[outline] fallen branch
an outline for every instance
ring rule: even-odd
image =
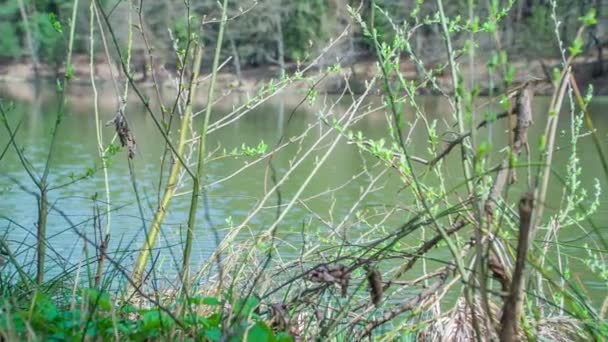
[[[355,340],[361,340],[370,335],[373,330],[379,326],[391,320],[401,314],[417,307],[425,300],[438,292],[443,286],[445,284],[449,274],[454,267],[453,265],[447,268],[439,275],[439,279],[434,283],[418,294],[387,312],[381,317],[368,323],[360,333]]]

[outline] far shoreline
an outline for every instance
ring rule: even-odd
[[[318,67],[311,68],[304,76],[318,82],[315,86],[317,92],[327,94],[341,94],[347,85],[349,90],[358,93],[364,91],[366,82],[379,73],[374,59],[362,59],[350,65],[342,65],[340,70],[324,77],[325,73]],[[226,67],[218,73],[216,88],[221,95],[230,92],[253,95],[272,80],[278,80],[281,70],[275,65],[260,66],[243,68],[240,77]],[[40,64],[37,76],[31,62],[26,59],[0,63],[0,84],[6,85],[24,83],[49,82],[54,83],[65,72],[63,67],[56,71],[49,64]],[[594,96],[608,96],[608,64],[593,55],[578,57],[573,65],[573,71],[582,92],[592,85]],[[535,90],[536,95],[552,95],[553,87],[548,80],[551,70],[560,66],[560,60],[536,60],[532,61],[522,60],[515,61],[511,64],[516,70],[514,84],[520,84],[529,80],[544,80]],[[480,63],[472,70],[462,67],[464,79],[472,78],[481,86],[477,91],[478,96],[499,95],[503,90],[490,88],[489,77],[485,65]],[[112,84],[114,79],[123,84],[126,80],[122,72],[116,67],[99,61],[94,67],[95,84],[104,87]],[[75,55],[73,61],[73,76],[71,80],[72,85],[91,85],[90,61],[86,55]],[[452,83],[448,72],[435,75],[436,83],[442,90],[421,87],[417,89],[418,95],[443,95],[452,93]],[[154,76],[161,89],[176,89],[175,73],[161,66],[154,69]],[[400,70],[408,80],[418,80],[422,77],[417,75],[415,64],[404,58],[400,64]],[[302,93],[308,91],[311,83],[305,80],[294,80],[284,88],[286,92]],[[155,86],[151,76],[137,71],[132,75],[138,87],[151,89]],[[199,89],[207,89],[209,78],[206,74],[200,77]],[[293,64],[288,64],[286,73],[291,74],[298,68]],[[382,91],[377,85],[372,93],[378,94]],[[494,75],[494,84],[500,84],[500,78]],[[426,67],[434,69],[438,65]]]

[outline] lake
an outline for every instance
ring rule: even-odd
[[[207,169],[207,205],[200,205],[193,257],[195,268],[212,254],[219,240],[242,222],[271,187],[267,159],[254,163],[259,156],[232,156],[229,152],[244,145],[256,147],[262,140],[272,149],[282,135],[294,142],[277,152],[272,162],[279,178],[331,127],[319,123],[319,113],[330,113],[340,119],[352,101],[345,99],[333,107],[334,97],[319,96],[314,102],[306,101],[297,107],[306,94],[279,95],[235,121],[210,134],[207,141],[211,156]],[[394,171],[378,164],[376,159],[342,140],[317,172],[277,230],[280,263],[296,259],[301,255],[304,244],[323,243],[337,229],[353,243],[359,238],[386,232],[407,220],[412,196]],[[109,180],[112,208],[110,219],[111,238],[109,249],[112,255],[124,257],[123,266],[131,265],[143,238],[143,225],[148,225],[158,201],[163,140],[151,117],[136,100],[127,105],[127,116],[137,143],[137,151],[132,163],[132,178],[125,150],[110,159]],[[95,210],[105,211],[105,189],[103,173],[100,169],[92,177],[50,192],[49,199],[55,209],[50,212],[48,224],[48,272],[53,275],[64,269],[71,269],[84,259],[82,234],[93,239]],[[18,257],[32,273],[35,269],[34,248],[37,214],[36,188],[24,170],[14,149],[10,148],[0,162],[0,231]],[[74,86],[60,130],[49,178],[51,186],[67,183],[101,164],[97,148],[92,90],[86,86]],[[25,84],[17,85],[5,84],[0,87],[0,95],[3,105],[14,104],[7,116],[13,129],[20,123],[16,141],[38,175],[44,168],[58,101],[51,84],[38,88]],[[158,276],[170,282],[181,262],[180,246],[183,240],[190,194],[182,192],[190,187],[186,183],[172,203],[154,255],[163,272]],[[606,296],[606,283],[582,263],[588,256],[587,243],[594,249],[596,239],[585,222],[560,229],[561,252],[567,257],[572,275],[582,279],[593,297],[600,301]],[[580,180],[590,197],[595,193],[595,179],[600,180],[602,191],[599,210],[591,217],[608,240],[608,204],[607,185],[590,135],[579,140],[578,153],[582,169]],[[283,208],[297,193],[303,181],[309,176],[337,134],[332,131],[292,173],[281,188]],[[276,196],[273,195],[238,235],[237,241],[246,241],[272,224],[276,215]],[[440,131],[454,130],[447,101],[437,97],[421,97],[421,105],[429,121],[436,120]],[[384,109],[362,116],[351,128],[374,140],[389,136]],[[571,152],[569,145],[570,115],[562,112],[559,124],[557,147],[553,166],[557,174],[564,175]],[[416,121],[413,113],[406,108],[405,115],[410,124],[417,123],[408,135],[410,154],[429,159],[427,136],[421,120]],[[604,147],[608,149],[608,118],[605,114],[608,98],[596,98],[589,107]],[[460,151],[455,149],[446,161],[445,186],[462,194]],[[531,145],[536,144],[544,128],[549,97],[534,100],[535,122],[529,133]],[[555,214],[561,205],[564,186],[552,176],[546,207],[547,218]],[[233,107],[246,100],[246,95],[228,95],[215,108],[211,123],[221,121]],[[482,129],[476,139],[487,139],[497,149],[506,143],[504,123],[496,122],[491,130]],[[114,117],[116,109],[111,91],[105,91],[100,104],[100,119],[102,126]],[[0,153],[10,140],[3,126],[0,130]],[[103,127],[104,142],[108,144],[115,131],[111,125]],[[511,197],[518,197],[525,189],[520,184],[509,192]],[[380,98],[370,97],[363,105],[372,109]],[[437,259],[450,257],[444,249],[433,253]],[[438,185],[439,181],[431,175],[424,178],[428,184]],[[308,129],[300,145],[296,137]],[[108,219],[103,216],[101,225],[104,230]],[[537,238],[544,239],[546,231],[540,231]],[[490,161],[497,164],[499,157],[497,153]],[[421,241],[414,239],[408,247],[416,245]],[[94,253],[88,245],[88,254]],[[210,228],[212,223],[217,235]]]

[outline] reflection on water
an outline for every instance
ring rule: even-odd
[[[328,108],[338,117],[346,110],[348,102],[330,108],[331,99],[295,108],[304,94],[274,98],[236,121],[210,134],[207,145],[213,154],[207,169],[207,205],[201,205],[193,255],[201,263],[215,250],[216,238],[210,228],[211,223],[216,228],[220,238],[245,218],[271,186],[266,161],[251,165],[257,157],[221,155],[243,145],[256,146],[262,140],[272,147],[282,134],[292,139],[319,120],[317,114]],[[340,143],[311,182],[278,230],[279,249],[283,258],[298,257],[304,239],[321,241],[339,225],[350,240],[366,233],[367,226],[356,220],[352,207],[374,178],[360,175],[365,169],[376,177],[384,168],[375,166],[375,159],[358,151],[353,144]],[[133,162],[132,179],[124,151],[113,157],[109,173],[112,204],[110,252],[127,256],[126,264],[132,263],[132,249],[140,245],[159,198],[159,179],[163,146],[162,139],[152,119],[136,101],[127,106],[128,119],[137,141],[137,154]],[[92,177],[52,191],[48,197],[53,206],[48,223],[49,266],[57,270],[69,267],[84,259],[82,234],[92,239],[95,235],[93,216],[97,209],[104,211],[105,188],[102,171]],[[101,166],[97,151],[95,126],[90,89],[84,88],[70,98],[68,112],[60,128],[57,149],[52,161],[49,185],[69,184],[72,179]],[[21,260],[33,260],[37,204],[35,187],[24,170],[12,147],[0,162],[0,227]],[[9,113],[9,122],[20,129],[15,139],[38,176],[44,171],[51,130],[54,123],[57,98],[47,91],[6,96],[3,105],[12,99],[15,105]],[[178,265],[190,194],[182,193],[172,203],[163,227],[156,256],[170,277]],[[389,172],[375,180],[372,190],[356,209],[370,213],[379,208],[407,208],[412,201],[396,173]],[[301,146],[294,143],[283,148],[273,159],[277,174],[281,176],[298,157],[330,128],[320,125],[311,129]],[[603,179],[591,139],[587,137],[580,140],[579,155],[583,168],[581,182],[591,195],[595,178]],[[327,147],[324,142],[289,178],[281,188],[283,204],[293,197]],[[581,265],[579,258],[586,258],[584,231],[576,226],[561,230],[560,240],[572,247],[564,247],[574,265]],[[436,120],[441,130],[452,130],[449,106],[443,98],[422,98],[423,107],[429,121]],[[388,136],[385,113],[378,111],[362,118],[353,128],[374,139]],[[410,153],[425,158],[429,156],[426,131],[407,109],[406,115],[410,125],[417,125],[408,133]],[[555,172],[563,175],[570,150],[568,146],[569,118],[567,114],[560,120],[558,148],[554,163]],[[273,198],[251,221],[240,237],[245,238],[263,230],[271,224],[276,214]],[[457,151],[447,161],[448,176],[445,181],[448,188],[459,187],[461,169]],[[597,128],[606,144],[608,121],[599,115],[606,99],[599,99],[591,106]],[[554,179],[546,205],[549,216],[559,207],[564,188]],[[585,267],[576,267],[575,272],[586,281],[592,290],[601,292],[605,286]],[[112,95],[106,97],[100,111],[102,124],[113,118],[116,109]],[[214,122],[224,117],[234,105],[243,99],[228,98],[218,106],[213,118]],[[406,209],[384,221],[381,216],[375,219],[391,229],[408,218]],[[497,148],[505,144],[503,124],[497,123],[493,129],[491,144]],[[542,132],[545,119],[540,115],[530,131],[530,142],[535,144]],[[604,233],[608,224],[608,216],[604,205],[593,218]],[[548,98],[539,98],[535,104],[536,113],[546,113]],[[0,153],[10,140],[3,127],[0,134]],[[114,133],[111,127],[103,127],[106,144]],[[482,130],[477,139],[487,139],[489,130]],[[446,251],[438,251],[436,256],[448,258]],[[517,196],[524,188],[513,189],[512,196]],[[227,177],[242,168],[237,176]],[[608,203],[604,193],[602,204]]]

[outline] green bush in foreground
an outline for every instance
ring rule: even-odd
[[[84,289],[67,301],[55,300],[42,293],[34,294],[29,302],[12,303],[4,297],[3,313],[0,317],[0,335],[3,340],[78,341],[93,340],[131,340],[135,341],[175,339],[185,341],[268,341],[286,342],[294,340],[285,332],[274,332],[271,328],[256,311],[259,304],[258,299],[237,300],[232,307],[232,314],[226,312],[224,302],[214,297],[192,297],[185,301],[179,300],[169,307],[153,306],[145,308],[137,308],[130,304],[121,305],[114,302],[109,293],[90,288]],[[179,306],[185,303],[191,304],[188,310],[180,310]],[[202,308],[208,314],[199,314]],[[184,311],[180,316],[175,314]]]

